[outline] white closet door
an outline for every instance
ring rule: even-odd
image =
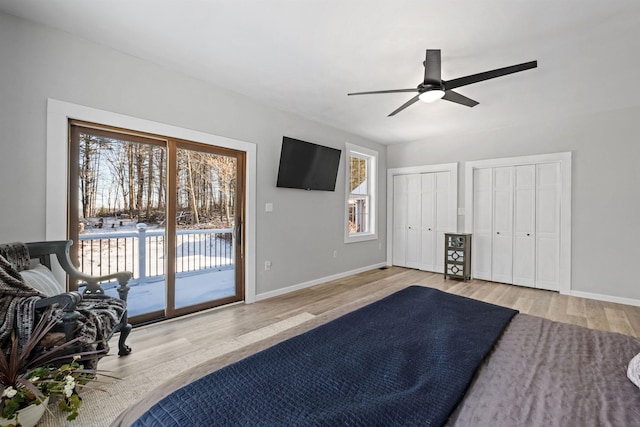
[[[396,265],[443,273],[444,269],[444,233],[457,231],[456,200],[451,194],[453,178],[450,171],[442,171],[393,176],[393,237],[392,248],[393,252],[392,263]]]
[[[408,196],[407,175],[395,175],[393,181],[393,224],[392,261],[393,265],[402,266],[406,266],[407,232],[407,212]]]
[[[422,237],[421,226],[422,217],[421,212],[421,174],[413,174],[407,176],[407,239],[406,262],[406,267],[420,269],[422,261],[421,257],[422,245],[421,241]]]
[[[489,168],[473,170],[473,233],[472,256],[472,267],[473,277],[484,280],[492,280],[492,255],[493,201],[493,170]]]
[[[535,179],[536,173],[536,165],[523,165],[515,167],[514,184],[514,207],[513,270],[513,284],[535,287],[536,240],[535,235],[535,211],[536,183]]]
[[[420,269],[430,271],[435,271],[435,260],[436,214],[436,173],[426,173],[421,175],[421,262]]]
[[[514,167],[498,167],[493,170],[494,181],[493,190],[493,223],[492,272],[492,281],[507,283],[513,283],[513,185]]]
[[[536,237],[537,241],[536,248],[536,287],[551,290],[559,290],[560,228],[561,198],[560,179],[560,163],[549,163],[536,165],[536,175],[537,179],[536,192],[536,226],[537,230]]]
[[[464,224],[473,231],[472,277],[487,280],[565,292],[570,289],[570,266],[561,263],[570,253],[570,230],[561,226],[570,221],[569,212],[565,211],[563,203],[570,203],[570,182],[563,182],[565,177],[569,177],[571,168],[570,156],[565,153],[471,162],[467,166],[467,203],[472,209],[472,218]],[[565,237],[568,243],[563,245]]]
[[[451,193],[452,178],[450,172],[438,172],[434,174],[435,176],[435,187],[436,191],[435,198],[436,209],[435,222],[435,253],[433,271],[441,273],[444,273],[444,234],[450,232],[457,232],[457,223],[456,200],[452,200]]]

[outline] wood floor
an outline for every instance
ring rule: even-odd
[[[222,342],[300,314],[319,315],[346,304],[378,294],[383,296],[412,284],[418,284],[435,288],[452,293],[516,309],[524,313],[567,323],[640,337],[640,307],[598,301],[561,295],[553,292],[475,280],[465,282],[443,279],[443,275],[396,267],[391,267],[358,274],[252,304],[238,304],[133,329],[128,342],[135,351],[127,357],[109,357],[101,360],[101,369],[109,370],[116,376],[123,379],[137,371],[136,367],[142,365],[155,365],[194,351],[216,339]],[[112,342],[112,354],[118,343]]]

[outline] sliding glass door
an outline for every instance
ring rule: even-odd
[[[94,275],[103,275],[122,270],[132,271],[134,275],[128,299],[129,315],[133,322],[146,322],[175,316],[243,299],[243,237],[241,232],[244,216],[244,152],[81,122],[71,122],[70,177],[69,198],[69,237],[74,240],[72,255],[83,272]],[[113,285],[105,285],[106,293],[117,296]]]
[[[242,218],[237,213],[242,207],[238,197],[238,184],[243,182],[239,175],[239,159],[237,153],[219,148],[179,141],[176,145],[175,202],[175,212],[170,214],[176,221],[171,246],[175,255],[175,270],[172,274],[174,291],[170,297],[168,306],[177,314],[207,307],[216,302],[236,301],[243,291],[236,286],[242,281],[236,281],[238,252]]]

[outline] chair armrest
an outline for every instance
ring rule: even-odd
[[[65,340],[69,341],[74,338],[76,327],[76,320],[80,315],[76,310],[77,305],[82,301],[83,297],[79,292],[69,292],[50,297],[41,299],[36,302],[35,307],[37,309],[51,306],[57,304],[63,309],[63,314],[61,318],[65,335]]]
[[[41,299],[36,302],[35,308],[38,309],[58,304],[65,312],[70,312],[75,311],[77,305],[82,299],[82,295],[78,292],[67,292],[69,293],[64,293],[54,296]]]
[[[87,293],[98,294],[105,293],[98,283],[115,279],[119,282],[118,292],[119,292],[121,299],[125,300],[129,289],[128,284],[129,280],[133,277],[132,273],[127,271],[119,272],[101,276],[94,276],[88,275],[78,270],[72,262],[69,253],[69,248],[74,242],[70,240],[62,240],[58,241],[32,242],[26,244],[32,258],[41,258],[51,254],[55,254],[62,268],[69,276],[70,280],[76,283],[80,281],[86,283],[87,287]]]

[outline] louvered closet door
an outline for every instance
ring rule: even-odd
[[[496,282],[513,283],[513,187],[514,167],[499,167],[493,169],[493,238],[492,245],[491,280]]]
[[[407,210],[408,196],[407,175],[395,175],[393,182],[393,228],[392,259],[393,265],[402,266],[406,266],[407,230]]]
[[[473,277],[484,280],[492,280],[492,267],[493,211],[493,168],[473,169],[473,230],[472,265]]]
[[[422,243],[421,266],[422,270],[444,273],[444,233],[455,232],[457,224],[454,224],[455,200],[451,200],[450,190],[451,186],[451,172],[432,172],[421,174],[421,215]]]
[[[536,242],[535,226],[536,212],[535,206],[536,190],[536,165],[524,165],[515,167],[514,184],[514,226],[513,249],[513,284],[535,287]]]
[[[559,162],[536,164],[473,169],[473,277],[486,280],[553,290],[559,290],[560,282],[560,262],[561,167]]]
[[[421,207],[422,203],[421,180],[420,174],[407,175],[407,236],[406,267],[420,269],[422,262],[422,258],[421,254],[422,250],[422,218]]]
[[[434,227],[435,233],[435,246],[434,267],[432,271],[444,273],[444,247],[445,241],[444,237],[445,233],[457,232],[456,200],[452,200],[450,189],[452,185],[451,172],[436,172],[435,176],[435,223]]]
[[[456,231],[455,201],[450,193],[452,180],[450,172],[444,171],[394,176],[393,186],[393,264],[406,267],[442,273],[444,272],[444,233]]]
[[[551,290],[559,290],[560,250],[560,243],[561,183],[559,163],[537,164],[536,171],[536,225],[537,229],[536,240],[536,287]]]
[[[420,175],[421,181],[421,257],[420,270],[435,271],[435,261],[436,217],[436,173],[426,173]]]

